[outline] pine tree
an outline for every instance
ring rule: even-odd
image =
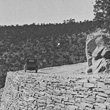
[[[94,20],[99,22],[101,27],[104,27],[109,29],[110,27],[110,0],[97,0],[95,1],[94,10],[95,16]]]

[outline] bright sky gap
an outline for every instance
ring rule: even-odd
[[[46,23],[44,24],[51,23],[62,23],[64,19],[65,20],[69,19],[71,18],[76,20],[74,21],[78,21],[91,20],[94,18],[93,8],[94,0],[0,0],[0,25],[14,25],[18,24],[21,25],[25,24],[29,24],[36,23],[34,24]]]

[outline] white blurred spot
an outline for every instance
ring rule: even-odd
[[[56,45],[59,46],[61,44],[59,43]]]

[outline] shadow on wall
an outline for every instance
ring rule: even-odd
[[[0,89],[4,87],[5,85],[6,75],[1,75],[0,78]]]

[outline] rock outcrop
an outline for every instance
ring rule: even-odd
[[[79,75],[75,75],[71,77],[66,76],[49,74],[41,75],[32,73],[16,72],[9,72],[7,75],[6,81],[3,94],[2,96],[1,105],[1,110],[110,110],[110,75],[108,74],[86,75],[85,74]]]
[[[96,73],[105,71],[110,69],[110,37],[109,33],[108,33],[103,30],[99,30],[97,31],[92,33],[87,36],[86,45],[86,54],[88,65],[87,73],[91,72]]]

